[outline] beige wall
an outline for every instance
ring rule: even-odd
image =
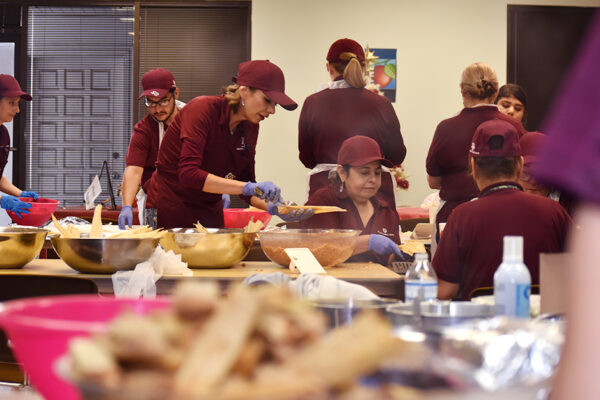
[[[463,107],[458,87],[461,72],[470,63],[481,61],[491,64],[496,70],[501,84],[506,83],[507,4],[598,6],[599,0],[528,1],[473,0],[252,0],[252,59],[269,59],[281,67],[286,75],[286,91],[299,105],[298,109],[291,112],[278,108],[277,113],[261,123],[256,162],[257,179],[274,181],[281,186],[284,198],[301,203],[305,199],[307,169],[298,160],[297,139],[297,125],[303,100],[329,78],[325,68],[325,58],[329,45],[339,38],[348,37],[375,48],[394,48],[398,50],[396,111],[408,151],[404,165],[409,176],[410,190],[398,192],[399,204],[419,205],[424,197],[431,192],[426,182],[425,158],[437,123],[457,113]]]

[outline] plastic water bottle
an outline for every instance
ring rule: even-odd
[[[526,318],[530,317],[530,302],[531,280],[530,272],[527,267],[523,262],[523,236],[505,236],[503,239],[503,260],[494,275],[494,288],[495,310],[496,315],[503,315]]]
[[[405,301],[412,301],[419,298],[419,292],[422,291],[423,300],[437,300],[437,278],[435,272],[429,262],[428,255],[425,253],[415,253],[415,259],[409,270],[405,276]]]

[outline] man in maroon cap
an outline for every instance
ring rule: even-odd
[[[356,135],[371,137],[379,144],[384,157],[396,165],[402,164],[406,151],[398,119],[391,103],[388,99],[365,89],[365,54],[361,45],[352,39],[344,38],[336,41],[331,45],[326,57],[326,66],[331,80],[326,87],[306,98],[300,115],[298,144],[300,161],[310,170],[308,196],[320,188],[328,186],[328,172],[336,169],[336,160],[339,148],[344,140]],[[384,172],[381,190],[389,203],[395,205],[394,180],[389,172]]]
[[[125,229],[126,225],[131,226],[133,221],[133,203],[137,196],[140,223],[156,228],[156,209],[152,198],[148,196],[150,192],[149,181],[154,171],[159,148],[166,130],[184,104],[178,101],[179,93],[173,74],[167,69],[157,68],[146,72],[142,78],[142,92],[139,98],[144,98],[144,102],[148,109],[149,113],[135,125],[126,157],[126,167],[123,178],[122,189],[123,204],[118,221],[120,229]],[[138,192],[140,184],[143,188]]]
[[[222,227],[224,223],[222,207],[222,193],[239,195],[254,206],[268,211],[273,215],[279,215],[285,220],[293,220],[310,215],[302,213],[281,216],[278,212],[277,205],[281,200],[279,187],[271,182],[255,182],[255,152],[258,135],[259,123],[274,113],[278,104],[289,111],[295,109],[298,105],[285,94],[285,79],[281,69],[267,60],[246,61],[239,65],[238,74],[233,79],[234,84],[224,88],[223,96],[202,96],[194,98],[177,115],[167,131],[159,152],[156,171],[152,178],[151,187],[157,198],[158,226],[166,228],[191,227],[198,222],[207,227]]]
[[[19,200],[18,197],[29,197],[36,201],[38,194],[33,191],[23,191],[11,183],[3,174],[4,169],[8,161],[9,151],[11,151],[9,130],[2,124],[11,122],[16,114],[20,112],[19,103],[21,99],[28,101],[32,101],[32,96],[23,91],[17,81],[13,76],[5,74],[0,74],[0,125],[0,156],[0,191],[7,194],[1,196],[0,201],[0,207],[13,212],[19,217],[23,214],[28,214],[32,205]]]
[[[452,211],[442,234],[432,263],[438,277],[438,298],[443,299],[459,298],[467,301],[474,289],[493,286],[493,274],[502,260],[503,237],[507,235],[518,235],[524,237],[524,261],[530,271],[533,284],[539,284],[539,254],[563,251],[566,234],[571,223],[571,219],[564,209],[556,202],[544,197],[523,192],[522,187],[517,183],[523,166],[518,131],[512,124],[500,119],[493,119],[480,124],[474,135],[470,151],[470,165],[474,179],[481,192],[477,199],[461,204]]]

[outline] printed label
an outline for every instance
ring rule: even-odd
[[[531,284],[517,284],[515,293],[516,299],[515,316],[523,318],[530,318],[530,298]]]
[[[415,281],[411,282],[405,281],[405,300],[407,301],[416,299],[419,295],[419,288],[423,287],[423,300],[433,300],[437,299],[437,282],[425,282]]]

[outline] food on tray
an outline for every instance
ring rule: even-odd
[[[209,233],[209,232],[198,220],[194,225],[194,227],[198,233]]]
[[[251,219],[248,223],[244,229],[244,232],[249,233],[254,233],[259,231],[265,227],[263,226],[265,226],[263,222],[259,220],[254,221],[254,218],[251,218]]]
[[[339,259],[346,260],[352,255],[353,249],[346,245],[338,245],[331,243],[325,243],[320,245],[313,246],[309,249],[322,266],[333,266],[337,264]],[[264,246],[263,250],[268,257],[275,262],[284,265],[289,265],[290,261],[289,257],[285,251],[285,247],[273,246]]]
[[[106,332],[91,338],[77,338],[71,342],[69,350],[72,377],[79,382],[91,382],[119,392],[132,392],[141,398],[172,399],[274,400],[311,399],[392,398],[390,392],[383,393],[383,389],[357,388],[357,378],[374,371],[386,360],[403,349],[403,343],[393,337],[389,322],[376,313],[362,313],[353,324],[338,328],[326,334],[326,322],[323,315],[282,288],[266,287],[234,287],[227,297],[219,298],[217,283],[187,282],[175,290],[172,309],[157,311],[143,317],[132,313],[123,314],[111,323]]]
[[[126,230],[120,230],[118,226],[108,225],[102,225],[101,220],[101,205],[98,205],[95,210],[93,220],[91,225],[82,225],[76,226],[69,224],[61,225],[53,214],[52,219],[54,227],[59,233],[61,238],[81,238],[81,234],[89,230],[89,234],[88,238],[134,238],[138,239],[149,238],[154,238],[159,239],[163,237],[165,233],[162,229],[154,230],[147,226],[141,226],[133,229],[128,227]]]
[[[403,252],[411,256],[412,256],[416,253],[425,253],[427,252],[424,244],[420,242],[416,241],[407,241],[407,242],[398,246],[402,252]]]

